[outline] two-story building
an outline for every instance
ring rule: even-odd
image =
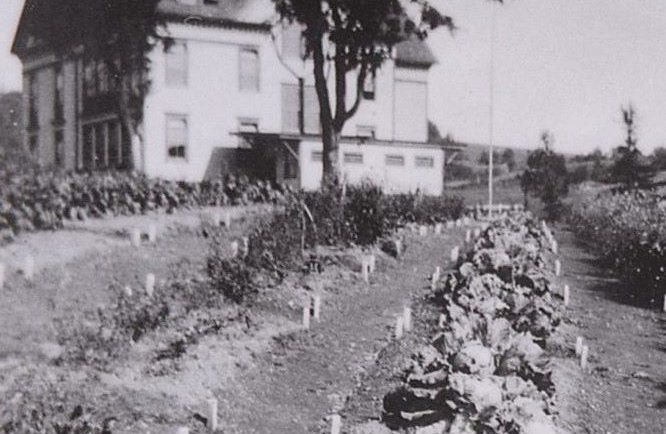
[[[192,181],[240,172],[306,189],[318,188],[322,174],[322,146],[320,138],[319,109],[310,60],[304,59],[300,28],[278,25],[271,0],[162,0],[157,10],[168,21],[164,32],[176,42],[167,50],[161,48],[151,51],[150,90],[144,102],[142,122],[143,151],[136,169],[152,177]],[[126,136],[114,108],[112,84],[103,62],[94,61],[78,50],[63,58],[40,48],[39,39],[30,34],[31,11],[39,2],[27,0],[12,50],[23,62],[25,137],[27,147],[42,165],[74,170],[120,169],[129,167],[131,139]],[[410,40],[396,46],[393,58],[365,82],[360,110],[345,125],[339,151],[343,175],[351,182],[369,179],[396,193],[419,190],[432,195],[442,193],[445,147],[428,142],[428,71],[436,60],[424,41]],[[353,99],[356,79],[350,73],[348,92]]]

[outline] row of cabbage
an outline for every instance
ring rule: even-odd
[[[622,194],[604,194],[591,201],[582,202],[573,209],[571,219],[572,227],[582,239],[586,240],[599,255],[604,265],[614,270],[630,284],[626,286],[627,295],[643,299],[661,301],[666,293],[666,200],[656,195],[639,192]]]
[[[550,268],[552,237],[549,230],[536,224],[524,214],[514,215],[490,225],[475,242],[474,247],[460,259],[456,271],[440,281],[432,298],[441,311],[437,333],[429,344],[423,346],[413,355],[411,365],[405,374],[403,385],[384,397],[384,420],[391,427],[425,427],[423,432],[466,434],[482,433],[531,434],[545,434],[558,433],[551,416],[551,408],[554,391],[546,348],[547,341],[560,321],[560,303],[554,299]]]

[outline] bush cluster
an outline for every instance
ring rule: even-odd
[[[549,413],[549,402],[554,392],[548,358],[544,350],[548,338],[560,321],[557,303],[553,299],[549,273],[543,266],[546,259],[547,234],[525,217],[514,216],[493,224],[460,261],[456,272],[440,282],[432,298],[441,311],[440,328],[429,344],[421,346],[404,375],[404,384],[384,397],[384,419],[391,426],[407,426],[438,425],[438,431],[462,434],[486,433],[523,434],[549,434],[557,432]]]
[[[631,284],[626,286],[627,294],[643,300],[655,299],[661,301],[666,294],[666,201],[656,195],[639,191],[619,194],[606,193],[593,200],[577,204],[572,210],[570,221],[572,227],[580,238],[589,242],[591,246],[599,255],[603,264]]]
[[[175,209],[201,206],[242,205],[254,203],[275,203],[283,197],[283,191],[272,187],[269,183],[241,177],[228,177],[219,180],[194,183],[168,181],[119,172],[84,174],[66,174],[38,171],[27,174],[2,174],[3,181],[0,187],[0,233],[7,237],[23,231],[60,229],[65,219],[83,219],[90,217],[139,214],[158,209],[170,212]]]

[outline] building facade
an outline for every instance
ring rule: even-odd
[[[210,0],[163,0],[158,7],[169,23],[163,31],[175,42],[167,50],[159,46],[151,52],[150,90],[144,102],[142,122],[142,153],[134,167],[152,177],[193,181],[241,172],[306,189],[318,188],[322,172],[322,145],[319,136],[319,111],[310,61],[303,58],[300,28],[272,24],[273,6],[269,0],[235,0],[227,3]],[[25,144],[42,165],[74,170],[124,169],[131,166],[130,156],[139,149],[124,132],[114,108],[112,84],[104,65],[75,50],[63,58],[36,48],[35,38],[26,31],[25,21],[30,20],[28,0],[12,49],[23,62],[24,116],[26,123]],[[435,60],[424,41],[412,40],[396,46],[393,59],[386,62],[364,85],[362,102],[356,115],[346,123],[341,139],[339,159],[343,174],[351,183],[368,179],[394,192],[422,191],[428,194],[441,194],[446,148],[428,142],[428,73]],[[349,106],[356,94],[356,76],[348,75]]]

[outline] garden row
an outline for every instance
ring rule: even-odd
[[[571,225],[579,237],[587,241],[600,257],[605,266],[616,271],[618,275],[631,284],[626,287],[629,296],[633,296],[646,301],[652,300],[660,302],[666,294],[666,200],[648,193],[637,192],[621,194],[604,194],[591,201],[582,203],[574,208],[570,219]]]
[[[547,265],[551,259],[548,250],[558,249],[547,227],[542,228],[521,214],[495,222],[481,234],[470,251],[459,259],[457,270],[445,279],[436,281],[432,300],[441,312],[436,335],[413,355],[412,363],[405,373],[403,385],[384,397],[384,420],[390,428],[429,426],[428,432],[441,432],[461,434],[487,433],[502,434],[549,434],[559,432],[552,421],[550,405],[554,390],[548,358],[545,352],[546,342],[560,320],[560,303],[556,302]]]
[[[4,238],[11,238],[14,234],[24,231],[57,229],[62,227],[65,219],[82,220],[92,217],[141,214],[154,210],[172,211],[179,208],[228,205],[245,205],[253,203],[273,203],[279,201],[286,191],[277,189],[266,182],[231,176],[215,181],[193,182],[174,182],[121,172],[96,173],[90,174],[36,172],[23,174],[5,174],[0,189],[0,235]]]

